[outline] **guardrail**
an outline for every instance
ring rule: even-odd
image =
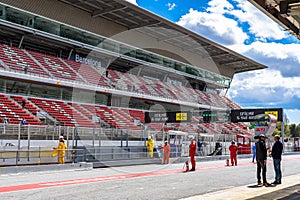
[[[144,159],[148,157],[146,147],[99,147],[95,148],[91,148],[69,149],[65,150],[65,163],[78,162],[83,162],[81,161],[90,162],[106,161],[115,160]],[[20,149],[8,149],[0,151],[0,166],[8,166],[29,165],[50,164],[54,164],[58,163],[58,156],[52,157],[53,149],[49,148],[44,148],[38,147],[40,148]],[[158,157],[156,153],[155,152],[155,156]]]

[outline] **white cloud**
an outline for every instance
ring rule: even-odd
[[[240,22],[245,22],[249,24],[249,31],[250,33],[255,35],[255,36],[258,40],[273,39],[279,40],[285,38],[287,35],[287,33],[283,31],[283,29],[271,19],[268,17],[254,6],[247,0],[236,0],[238,4],[237,5],[240,10],[235,9],[228,12],[227,13],[231,14],[237,18]]]
[[[222,14],[226,13],[229,10],[233,10],[234,6],[227,1],[225,0],[212,0],[208,3],[209,7],[206,9],[207,11],[208,12]]]
[[[246,101],[247,104],[253,104],[253,106],[257,106],[255,104],[275,105],[282,104],[280,105],[286,104],[291,101],[295,98],[300,98],[300,77],[283,77],[280,71],[276,70],[268,69],[263,69],[265,70],[254,71],[235,75],[230,89],[228,94],[230,98],[235,99]]]
[[[178,24],[203,35],[206,37],[209,36],[209,38],[215,41],[219,42],[223,42],[228,45],[239,44],[243,44],[246,39],[248,38],[247,34],[243,32],[243,30],[239,27],[237,22],[224,16],[221,11],[223,6],[215,7],[210,10],[212,11],[216,11],[216,13],[200,12],[191,8],[187,14],[182,16],[178,22]]]
[[[174,3],[169,3],[165,6],[167,6],[169,11],[174,10],[174,9],[176,6],[176,4]]]
[[[289,124],[296,124],[296,125],[300,124],[300,110],[298,109],[284,109],[284,111],[286,114],[289,120]]]
[[[228,0],[212,0],[208,3],[208,7],[204,13],[191,8],[187,14],[183,15],[177,23],[180,25],[192,30],[205,36],[212,40],[223,44],[224,45],[244,44],[251,34],[256,41],[265,41],[269,39],[278,40],[285,38],[289,35],[277,24],[246,0],[236,0],[237,6],[240,9],[236,9]],[[241,26],[243,23],[243,29]]]
[[[300,44],[285,44],[273,42],[268,43],[259,41],[257,41],[248,45],[240,44],[229,46],[228,47],[234,50],[244,54],[250,51],[254,52],[258,55],[281,60],[285,59],[290,58],[294,59],[294,61],[300,63],[300,51],[295,51],[296,49],[300,49]]]
[[[133,4],[138,5],[136,1],[137,0],[125,0]]]

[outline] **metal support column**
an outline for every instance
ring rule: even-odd
[[[28,158],[27,156],[29,162],[30,160],[30,125],[28,125],[27,128],[28,142]]]

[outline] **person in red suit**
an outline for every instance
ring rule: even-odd
[[[191,160],[192,167],[190,171],[195,171],[196,165],[195,157],[196,153],[196,149],[197,147],[195,139],[192,139],[190,144],[189,147],[190,160]]]
[[[229,147],[231,162],[232,167],[233,165],[237,166],[237,155],[238,147],[236,146],[234,141],[232,141],[230,146]]]

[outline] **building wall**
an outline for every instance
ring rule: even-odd
[[[202,69],[208,70],[217,73],[225,74],[229,77],[233,77],[234,72],[231,68],[225,67],[220,67],[217,62],[216,64],[206,51],[203,48],[203,52],[202,56],[191,51],[187,51],[177,47],[171,45],[164,42],[143,34],[135,30],[129,30],[116,34],[110,38],[144,49],[148,49],[156,53],[184,62],[188,63],[194,66],[200,67]]]
[[[234,72],[232,69],[224,67],[220,68],[207,53],[203,50],[202,56],[191,51],[187,51],[151,37],[143,34],[135,30],[129,30],[125,27],[100,17],[92,17],[89,13],[69,5],[56,0],[2,0],[3,3],[32,12],[45,17],[89,31],[101,35],[144,49],[147,49],[166,56],[201,68],[207,70],[230,77],[233,77]]]
[[[1,0],[1,2],[18,8],[23,9],[42,16],[59,21],[60,22],[67,24],[105,36],[110,38],[110,36],[126,30],[126,27],[114,23],[108,20],[98,17],[93,18],[89,13],[64,3],[60,2],[56,0]]]

